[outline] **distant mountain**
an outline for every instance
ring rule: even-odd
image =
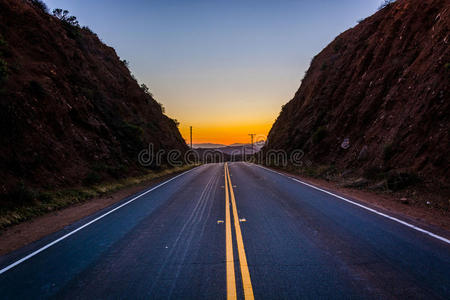
[[[252,146],[251,144],[235,143],[228,145],[208,143],[200,144],[194,144],[193,147],[195,149],[200,153],[204,153],[203,149],[204,150],[212,150],[224,153],[224,154],[232,156],[248,155],[254,154],[261,150],[264,145],[264,141],[256,143]]]
[[[211,149],[223,147],[226,147],[226,145],[222,144],[206,143],[202,143],[198,144],[193,144],[193,148],[200,148]]]
[[[254,146],[259,148],[265,145],[265,141],[263,140],[264,141],[259,141],[254,143]],[[229,146],[237,146],[252,145],[249,143],[235,143],[228,145]]]
[[[193,144],[193,148],[196,149],[217,149],[228,152],[244,147],[250,149],[250,152],[254,153],[251,151],[252,147],[250,143],[247,144],[243,143],[235,143],[228,145],[222,144],[206,143],[202,143],[200,144]],[[259,151],[264,145],[266,141],[261,141],[254,143],[253,147],[254,151],[255,152]]]
[[[357,173],[375,177],[381,174],[410,174],[406,178],[418,176],[429,184],[441,189],[450,187],[449,149],[450,107],[449,81],[450,71],[450,12],[448,0],[398,0],[362,21],[356,26],[340,35],[312,60],[310,67],[293,99],[285,105],[270,132],[265,150],[279,149],[291,152],[295,149],[302,149],[308,159],[321,165],[328,165],[341,170],[352,170]]]
[[[255,145],[252,148],[251,144],[241,144],[239,145],[232,146],[232,145],[224,147],[218,148],[215,150],[225,153],[229,155],[241,155],[245,154],[248,155],[253,154],[259,151],[261,149]]]

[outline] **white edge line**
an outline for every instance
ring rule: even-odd
[[[72,231],[57,239],[44,246],[20,259],[4,268],[0,270],[0,275],[11,269],[41,252],[56,244],[79,231],[88,226],[94,223],[117,210],[125,206],[139,198],[166,184],[171,181],[183,175],[184,175],[193,170],[197,168],[196,167],[192,169],[184,172],[168,180],[167,180],[135,197],[120,205],[114,208],[100,216],[94,219]]]
[[[255,164],[255,165],[259,167],[275,173],[282,176],[286,177],[297,182],[335,197],[342,200],[357,206],[384,217],[401,224],[408,227],[442,241],[450,245],[450,240],[444,237],[438,235],[426,230],[409,223],[386,214],[353,201],[332,193],[328,191],[302,181],[290,176],[281,173],[265,167]]]

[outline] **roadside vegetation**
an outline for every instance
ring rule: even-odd
[[[77,204],[85,202],[97,197],[102,197],[125,188],[159,179],[169,175],[185,171],[195,167],[195,165],[187,165],[180,167],[169,168],[157,171],[149,171],[144,175],[116,180],[104,183],[98,183],[99,179],[99,175],[94,171],[85,178],[83,187],[54,190],[35,190],[27,186],[22,182],[6,195],[2,195],[0,210],[0,229],[29,220],[33,218]]]
[[[364,169],[362,174],[352,170],[340,170],[334,165],[322,165],[309,162],[300,167],[289,165],[279,167],[267,165],[269,167],[295,175],[299,175],[307,178],[323,180],[335,184],[337,188],[346,188],[360,190],[392,196],[398,199],[402,204],[421,207],[438,210],[447,215],[450,211],[450,203],[445,197],[446,193],[434,191],[434,193],[430,193],[427,187],[428,182],[415,173],[406,171],[400,171],[375,167],[368,167]]]

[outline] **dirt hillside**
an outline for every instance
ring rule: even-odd
[[[332,166],[343,172],[351,172],[375,176],[379,174],[403,174],[406,181],[422,180],[430,187],[448,191],[450,184],[449,152],[450,148],[449,138],[450,100],[449,94],[450,54],[449,42],[450,0],[397,0],[339,36],[313,59],[310,67],[293,99],[285,105],[270,132],[265,150],[276,149],[292,150],[301,148],[305,153],[305,158],[317,164]]]
[[[161,105],[154,100],[150,93],[140,86],[130,73],[125,62],[119,59],[114,49],[105,45],[89,28],[73,25],[72,19],[62,20],[47,13],[41,9],[38,1],[10,0],[0,0],[0,176],[2,180],[0,191],[4,195],[12,187],[21,184],[47,189],[95,182],[142,172],[137,160],[137,154],[149,143],[154,143],[156,152],[160,149],[178,149],[185,152],[187,147],[178,130],[176,122],[164,115]]]

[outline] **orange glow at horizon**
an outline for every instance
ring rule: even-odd
[[[217,125],[213,126],[201,125],[197,126],[193,125],[193,144],[209,143],[229,145],[235,143],[250,143],[250,137],[248,134],[252,133],[257,134],[253,142],[264,140],[266,140],[269,131],[273,123],[267,122],[268,123],[254,124],[232,125],[228,126],[224,125],[223,126]],[[179,129],[188,146],[190,142],[190,132],[189,125],[181,125]]]

